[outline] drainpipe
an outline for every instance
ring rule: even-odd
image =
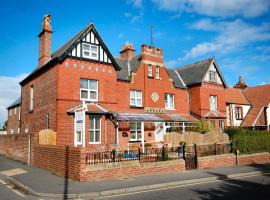
[[[28,137],[28,155],[27,164],[30,165],[31,157],[31,134],[29,134]]]

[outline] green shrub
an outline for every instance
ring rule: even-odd
[[[246,154],[262,152],[270,152],[270,133],[266,131],[252,130],[245,129],[239,128],[238,129],[234,128],[229,128],[225,131],[229,136],[230,138],[233,142],[233,146],[234,148],[238,148],[242,154]]]
[[[195,131],[198,132],[202,133],[202,134],[206,133],[210,131],[210,126],[208,121],[201,119],[196,122]]]

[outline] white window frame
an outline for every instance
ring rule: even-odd
[[[141,90],[130,90],[130,106],[138,107],[142,107],[142,92]],[[132,100],[134,100],[135,104],[132,104]],[[134,93],[134,96],[131,94]],[[141,103],[139,103],[140,101]]]
[[[135,129],[131,129],[131,125],[130,128],[130,135],[129,140],[132,141],[141,141],[142,139],[142,130],[143,132],[142,127],[142,122],[129,122],[131,123],[129,124],[134,123],[135,123]],[[136,133],[135,134],[136,138],[132,139],[131,137],[131,133],[132,131]],[[138,129],[138,124],[140,123],[140,129]],[[140,130],[140,135],[141,137],[140,138],[138,137],[139,133]]]
[[[243,119],[242,112],[243,114],[243,110],[242,107],[238,106],[236,106],[235,109],[235,119],[238,120],[242,120]]]
[[[166,93],[165,96],[165,100],[164,98],[165,104],[165,109],[168,110],[174,110],[175,108],[175,95],[173,94]]]
[[[10,109],[9,112],[9,116],[12,116],[12,109]]]
[[[90,116],[89,119],[89,144],[99,144],[101,143],[101,125],[102,117],[96,116]],[[99,134],[100,141],[96,142],[98,141],[95,141],[91,142],[91,131],[93,131],[94,135],[94,141],[96,137],[95,138],[96,134],[96,131],[99,131],[100,136]],[[96,127],[96,122],[97,118],[99,121],[99,127],[100,127],[98,130]],[[91,119],[93,119],[93,126],[94,126],[91,130]]]
[[[153,77],[153,69],[152,71],[153,67],[152,65],[148,65],[148,77]]]
[[[29,102],[29,111],[33,111],[34,107],[33,109],[34,103],[34,88],[32,85],[30,88],[30,94],[29,99],[30,97]]]
[[[209,98],[210,111],[217,111],[218,107],[218,99],[216,95],[210,95]]]
[[[81,85],[80,87],[80,100],[82,101],[86,101],[97,102],[98,100],[98,81],[96,80],[91,79],[87,79],[81,78],[80,80],[80,84],[81,84],[81,80],[87,80],[87,89],[85,88],[81,88]],[[95,89],[90,89],[90,83],[91,81],[95,81],[97,85],[97,88]],[[90,97],[90,93],[92,92],[96,92],[96,97],[95,99],[91,99]],[[87,93],[87,98],[82,98],[82,91],[86,91]]]
[[[217,72],[213,71],[210,70],[209,73],[209,82],[213,82],[216,83],[217,81]]]
[[[98,60],[98,56],[99,52],[98,50],[100,48],[96,45],[86,43],[82,43],[82,57],[91,59]],[[87,45],[89,49],[84,48],[86,47]],[[92,50],[95,48],[96,48],[96,51]],[[85,53],[87,53],[90,55],[85,55]],[[96,56],[93,56],[93,54],[96,54]]]
[[[160,79],[160,67],[158,66],[156,66],[156,79]]]

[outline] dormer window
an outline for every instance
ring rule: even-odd
[[[82,45],[82,54],[84,58],[94,59],[97,60],[98,58],[98,46],[84,43]]]
[[[209,71],[209,82],[217,82],[217,73],[214,71]]]

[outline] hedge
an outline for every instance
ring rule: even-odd
[[[270,132],[264,131],[255,130],[251,130],[239,128],[229,128],[225,130],[225,131],[233,142],[233,147],[235,148],[237,147],[240,151],[240,153],[244,154],[248,154],[262,152],[270,152]]]

